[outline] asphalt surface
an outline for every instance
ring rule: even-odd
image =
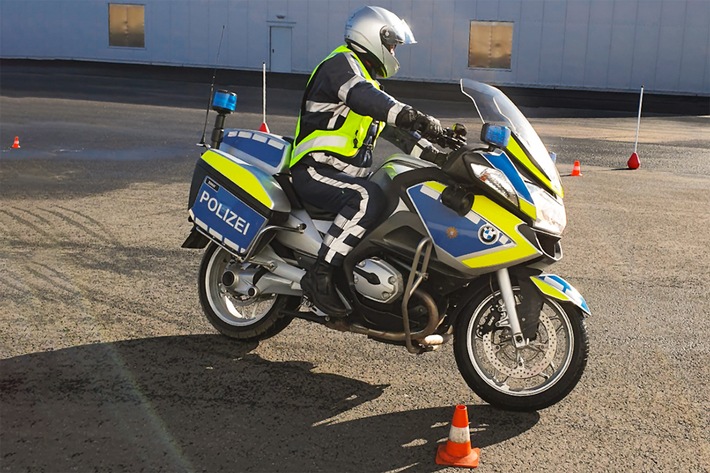
[[[73,74],[60,69],[41,72],[3,66],[0,80],[0,470],[9,472],[120,471],[331,471],[335,472],[458,471],[434,464],[436,443],[445,440],[455,404],[468,405],[473,445],[482,448],[480,472],[710,471],[710,359],[708,295],[710,291],[710,210],[710,119],[706,116],[643,116],[639,140],[640,170],[628,171],[625,164],[634,147],[636,113],[533,108],[524,110],[550,149],[556,152],[566,194],[568,225],[563,242],[565,258],[550,270],[565,277],[584,295],[593,312],[588,321],[591,344],[589,365],[578,387],[561,403],[536,413],[508,413],[489,408],[469,390],[455,367],[451,346],[423,356],[412,356],[402,349],[295,320],[283,333],[259,344],[237,344],[216,334],[201,313],[195,284],[201,253],[179,248],[190,227],[186,219],[187,192],[205,117],[209,84]],[[300,93],[275,88],[268,93],[268,123],[273,132],[292,135]],[[258,127],[261,122],[261,91],[235,83],[223,84],[239,94],[238,112],[228,119],[233,127]],[[476,128],[471,109],[465,102],[440,102],[407,98],[408,102],[448,123],[462,121]],[[567,177],[575,160],[580,160],[583,177]],[[383,143],[377,150],[381,158],[394,150]],[[16,135],[22,148],[10,149]]]

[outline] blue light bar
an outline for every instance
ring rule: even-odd
[[[218,112],[225,113],[229,113],[234,112],[236,108],[237,98],[237,94],[224,90],[219,90],[215,92],[212,104],[212,109]]]
[[[505,126],[486,123],[483,127],[481,134],[481,140],[486,143],[496,147],[503,148],[507,147],[510,138],[511,132],[509,128]]]

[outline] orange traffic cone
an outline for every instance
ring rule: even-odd
[[[19,139],[19,137],[17,136],[15,136],[13,145],[12,146],[13,149],[17,149],[20,148]]]
[[[261,126],[259,127],[259,131],[267,133],[270,133],[270,131],[266,122],[262,122]]]
[[[629,159],[627,163],[628,168],[632,170],[637,169],[638,169],[640,165],[640,161],[639,157],[636,152],[633,152]]]
[[[582,176],[581,172],[581,168],[580,163],[577,159],[574,163],[572,172],[571,172],[570,176]]]
[[[474,468],[478,466],[480,454],[480,449],[471,447],[470,439],[469,424],[467,413],[467,409],[465,405],[457,405],[455,409],[448,439],[446,443],[439,445],[436,457],[436,463],[442,465]]]

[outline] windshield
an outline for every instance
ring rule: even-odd
[[[461,79],[461,91],[473,101],[483,123],[501,124],[507,126],[531,155],[530,157],[544,173],[556,189],[561,189],[561,183],[556,167],[544,145],[535,131],[524,115],[506,95],[498,89],[489,85],[469,79]]]

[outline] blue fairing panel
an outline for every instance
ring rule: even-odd
[[[225,135],[221,144],[220,149],[251,163],[257,165],[262,162],[272,174],[283,171],[289,164],[291,144],[279,136],[252,130],[230,129],[225,131]]]
[[[419,184],[407,190],[409,196],[426,226],[436,246],[445,251],[455,258],[461,258],[465,256],[481,252],[488,252],[509,245],[513,244],[510,238],[483,218],[471,211],[464,217],[459,216],[456,212],[443,205],[440,199],[440,193],[424,184]],[[495,240],[487,238],[487,232],[493,229],[498,233]]]
[[[506,154],[502,152],[499,153],[482,153],[491,165],[503,172],[509,180],[515,189],[519,197],[523,198],[534,206],[534,202],[530,193],[516,168]]]

